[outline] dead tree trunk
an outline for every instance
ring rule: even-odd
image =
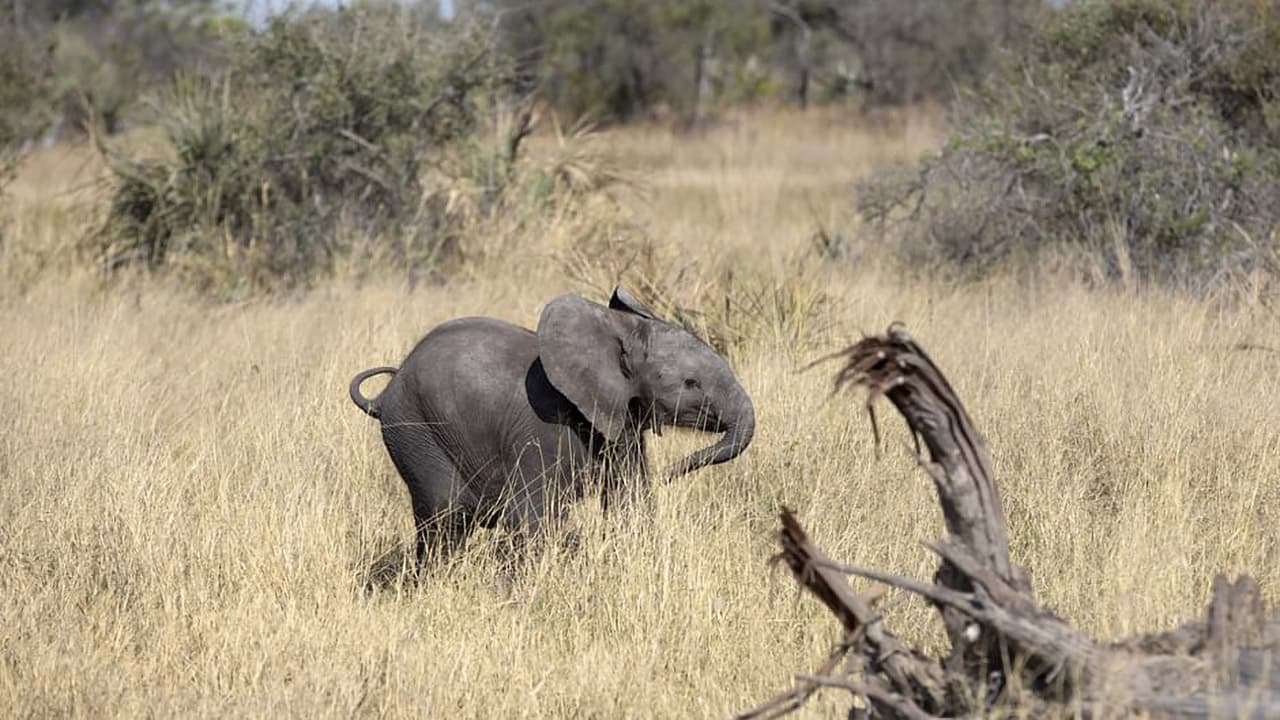
[[[837,390],[853,384],[868,388],[867,407],[878,442],[874,402],[886,396],[929,452],[919,461],[934,483],[946,522],[947,538],[928,545],[941,559],[932,584],[830,560],[811,542],[790,510],[782,508],[778,559],[786,563],[801,584],[820,599],[842,623],[845,634],[817,675],[797,676],[795,688],[738,717],[742,718],[780,717],[798,708],[821,687],[838,687],[860,698],[849,717],[920,718],[983,716],[1013,711],[1035,717],[1060,715],[1112,717],[1139,713],[1154,717],[1205,718],[1280,718],[1280,615],[1267,617],[1257,583],[1245,576],[1233,583],[1216,577],[1206,618],[1166,633],[1109,644],[1095,642],[1037,603],[1024,571],[1010,561],[1005,520],[985,444],[944,375],[910,336],[892,326],[885,335],[867,338],[834,356],[847,360],[834,382]],[[936,659],[902,644],[873,609],[874,599],[854,593],[844,578],[852,573],[925,597],[938,609],[950,640],[950,652]]]

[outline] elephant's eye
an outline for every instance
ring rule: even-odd
[[[695,389],[700,388],[700,384],[697,379],[689,378],[684,380],[684,384],[685,388],[690,389]]]

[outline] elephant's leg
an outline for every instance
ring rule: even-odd
[[[460,474],[433,437],[421,431],[421,423],[405,423],[401,425],[384,426],[384,438],[393,461],[406,484],[410,495],[414,515],[416,538],[416,555],[419,565],[424,564],[429,553],[442,562],[461,546],[474,525],[472,514],[459,500],[458,495],[463,488]]]
[[[532,539],[540,537],[545,531],[544,526],[554,520],[555,505],[551,501],[545,479],[541,474],[529,476],[517,473],[511,485],[510,495],[506,502],[502,520],[502,524],[505,530],[514,537],[520,538],[523,544]]]
[[[607,515],[612,513],[625,514],[637,511],[646,514],[653,513],[651,487],[648,475],[643,439],[639,437],[626,440],[612,451],[602,471],[601,496],[602,511]]]
[[[652,499],[651,487],[646,477],[632,475],[607,477],[602,484],[601,501],[602,509],[605,514],[625,514],[633,512],[649,512]]]
[[[471,515],[454,506],[434,515],[420,514],[415,508],[416,532],[416,558],[420,566],[425,565],[429,554],[438,562],[445,561],[462,546],[474,525]]]
[[[568,463],[562,464],[551,458],[545,458],[536,452],[527,452],[519,458],[508,486],[510,490],[503,510],[502,525],[510,537],[510,551],[513,556],[528,555],[540,548],[550,530],[556,528],[564,517],[569,503],[582,493],[572,482],[573,477],[568,468]]]
[[[458,495],[463,488],[461,476],[453,464],[441,453],[431,453],[429,461],[420,467],[423,476],[410,485],[416,528],[416,555],[419,565],[425,565],[429,554],[433,560],[442,563],[460,549],[475,525],[473,513],[460,500]]]

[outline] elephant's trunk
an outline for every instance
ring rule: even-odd
[[[715,443],[691,454],[678,463],[669,474],[668,478],[674,478],[707,466],[721,463],[734,459],[746,449],[752,440],[755,428],[755,418],[753,405],[743,389],[739,388],[730,406],[738,409],[736,413],[728,414],[728,418],[722,417],[719,424],[725,434]]]

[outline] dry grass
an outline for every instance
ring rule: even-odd
[[[427,328],[453,316],[483,312],[531,325],[546,299],[577,287],[560,269],[556,236],[529,239],[518,255],[491,260],[462,282],[408,291],[394,279],[355,289],[341,282],[301,298],[218,306],[201,303],[144,280],[102,293],[88,277],[67,270],[81,211],[56,190],[84,179],[40,157],[14,189],[2,257],[0,387],[0,716],[144,716],[721,717],[763,699],[822,658],[837,629],[824,610],[766,567],[778,504],[794,505],[816,541],[837,558],[917,575],[932,573],[933,562],[918,542],[942,534],[932,490],[908,458],[906,435],[893,423],[880,460],[854,398],[828,399],[830,371],[794,372],[805,359],[892,320],[903,320],[949,374],[991,444],[1010,522],[1015,560],[1026,564],[1045,602],[1093,634],[1109,638],[1164,627],[1201,610],[1214,572],[1254,572],[1272,602],[1280,597],[1280,354],[1230,349],[1241,341],[1276,346],[1280,321],[1263,307],[1221,307],[1170,296],[1098,292],[1053,279],[959,287],[899,277],[864,251],[859,261],[821,262],[809,250],[813,223],[842,224],[849,181],[875,158],[919,152],[932,142],[927,122],[875,130],[822,120],[748,117],[695,139],[633,129],[603,138],[650,186],[632,209],[669,263],[686,263],[695,278],[737,267],[749,281],[830,298],[828,321],[750,343],[734,359],[760,413],[758,439],[742,459],[659,489],[653,521],[609,528],[589,502],[575,516],[587,539],[578,552],[550,551],[509,591],[495,583],[495,561],[482,535],[456,563],[418,582],[398,569],[411,530],[407,497],[370,420],[350,406],[344,384],[357,369],[398,360]],[[891,595],[894,624],[926,639],[930,611]],[[660,464],[696,438],[667,436],[653,444]],[[833,696],[804,712],[829,716],[846,699]]]

